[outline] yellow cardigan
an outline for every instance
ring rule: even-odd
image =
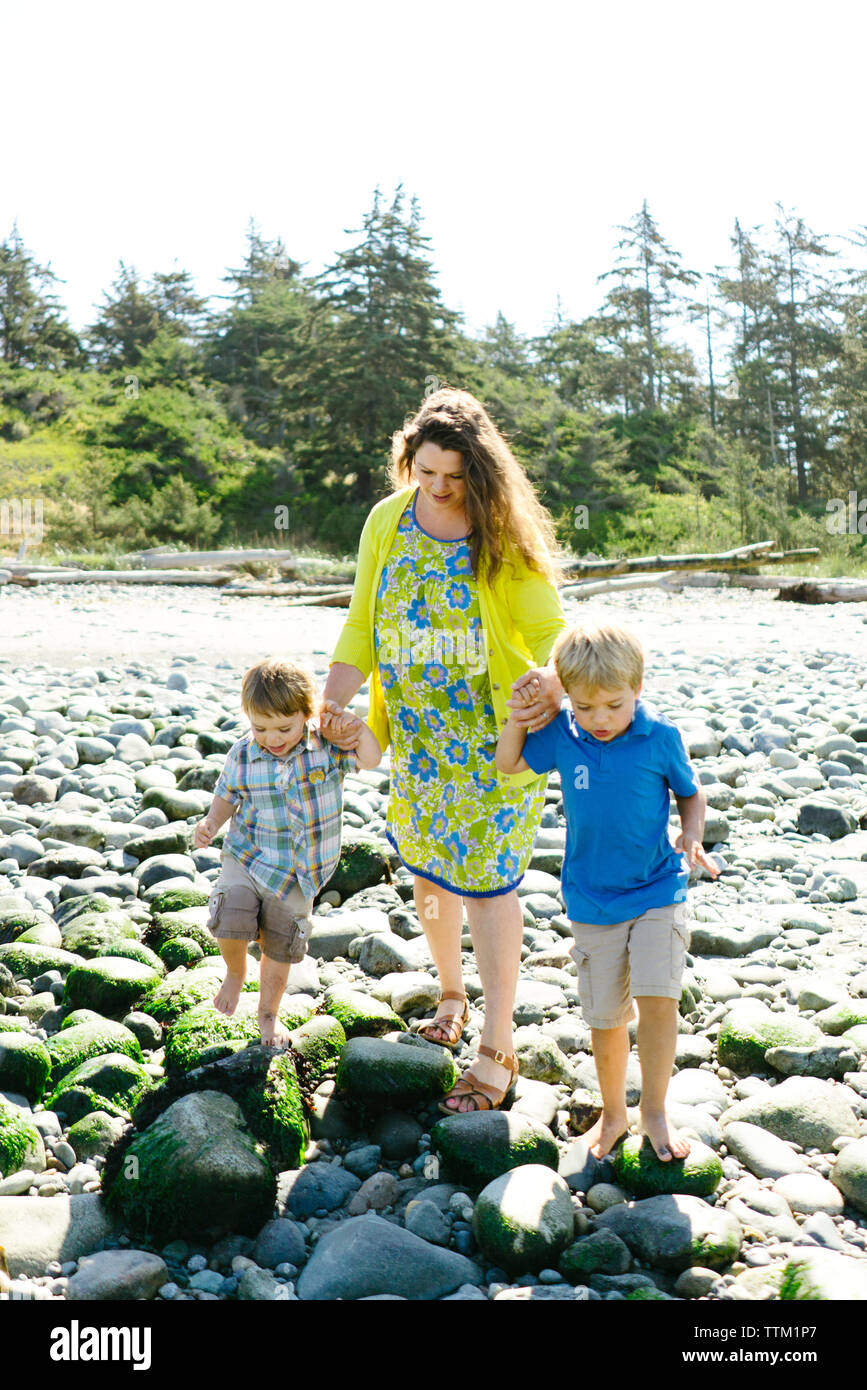
[[[545,666],[556,638],[566,624],[559,595],[553,584],[518,557],[503,564],[492,585],[480,574],[478,586],[481,625],[487,641],[487,657],[493,705],[498,727],[503,728],[509,713],[505,703],[515,681],[533,667]],[[387,711],[374,649],[374,615],[378,583],[401,517],[414,489],[406,488],[378,502],[369,513],[360,538],[356,576],[348,615],[331,660],[356,666],[370,682],[369,725],[384,751],[390,742]],[[532,771],[506,775],[497,770],[498,782],[520,786],[539,779]]]

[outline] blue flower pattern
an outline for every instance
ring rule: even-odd
[[[514,886],[527,867],[544,803],[545,778],[520,787],[499,782],[493,760],[498,733],[488,671],[463,660],[463,641],[453,642],[453,636],[474,633],[466,652],[480,648],[482,619],[466,541],[440,541],[424,533],[414,521],[411,505],[402,516],[376,595],[374,639],[378,650],[377,631],[407,633],[403,646],[410,646],[412,628],[445,629],[442,648],[433,647],[434,659],[378,664],[391,730],[391,782],[387,830],[407,866],[458,893],[481,895],[500,893]]]

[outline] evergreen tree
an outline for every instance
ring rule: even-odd
[[[145,284],[134,267],[128,267],[120,260],[118,273],[109,292],[104,292],[98,318],[87,332],[93,358],[101,367],[123,369],[133,372],[140,367],[147,352],[159,337],[179,343],[194,344],[200,334],[206,302],[194,293],[191,273],[184,271],[155,273],[149,285]],[[164,361],[169,343],[164,342],[155,359]],[[183,353],[176,360],[185,360]]]
[[[81,358],[81,348],[78,338],[62,316],[57,297],[51,288],[59,280],[49,266],[40,266],[26,248],[15,224],[9,237],[0,244],[0,359],[11,366],[57,368],[74,364]]]

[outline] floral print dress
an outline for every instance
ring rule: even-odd
[[[415,519],[415,493],[400,522],[376,592],[374,642],[391,732],[391,783],[386,834],[410,870],[454,892],[471,896],[493,896],[513,890],[526,870],[544,805],[545,777],[522,786],[504,785],[497,780],[494,756],[498,734],[484,652],[477,588],[466,540],[441,540],[426,533]]]

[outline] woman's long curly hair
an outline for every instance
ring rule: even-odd
[[[530,480],[480,402],[468,391],[443,386],[426,398],[419,412],[393,434],[389,479],[395,492],[408,486],[416,453],[424,442],[433,442],[443,449],[459,451],[463,459],[466,491],[465,507],[470,527],[468,542],[473,573],[477,579],[483,567],[487,582],[492,583],[511,553],[517,552],[528,566],[556,583],[559,576],[559,549],[550,515],[539,501]]]

